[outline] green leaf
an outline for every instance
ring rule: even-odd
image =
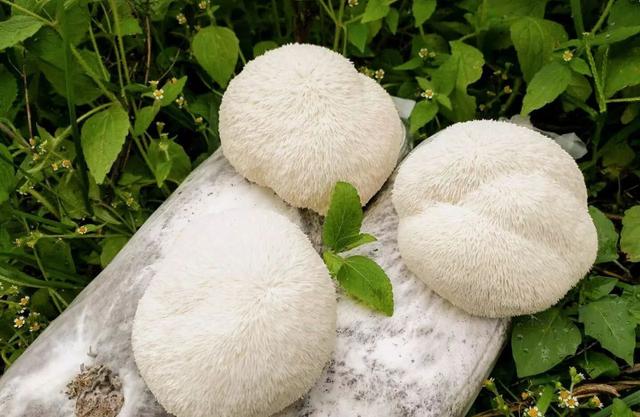
[[[620,53],[610,56],[607,65],[606,78],[604,84],[605,96],[609,98],[619,91],[627,87],[640,84],[640,47],[626,48]]]
[[[602,298],[608,295],[615,287],[618,281],[617,279],[603,276],[590,276],[582,281],[580,285],[580,303],[584,303],[588,301],[594,301]]]
[[[581,335],[579,330],[573,322],[563,314],[562,310],[555,306],[543,312],[529,316],[523,316],[515,318],[511,337],[512,353],[516,364],[517,374],[520,377],[535,375],[547,371],[559,363],[568,356],[573,355],[581,341]]]
[[[119,105],[113,105],[106,109],[93,115],[86,121],[82,127],[81,134],[81,143],[83,151],[89,170],[97,184],[101,184],[119,153],[125,141],[129,127],[129,121],[127,112]]]
[[[363,256],[356,255],[347,258],[343,260],[343,264],[340,268],[337,275],[337,280],[347,293],[372,308],[382,312],[388,316],[393,315],[394,303],[391,283],[384,270],[372,260]]]
[[[388,27],[390,32],[395,35],[397,31],[399,20],[399,14],[398,10],[394,8],[390,8],[390,10],[385,19],[385,21]]]
[[[618,0],[612,5],[608,18],[608,27],[615,27],[632,26],[637,25],[640,20],[640,3],[626,0]]]
[[[108,265],[121,249],[122,249],[129,239],[129,237],[119,236],[117,237],[113,237],[105,238],[102,242],[102,250],[100,256],[100,263],[103,269]]]
[[[412,11],[413,15],[415,19],[415,26],[419,27],[431,17],[434,12],[436,8],[436,0],[413,0]]]
[[[7,117],[12,107],[14,101],[16,100],[18,91],[17,82],[15,78],[4,66],[0,64],[0,117]]]
[[[3,50],[9,47],[11,47],[33,36],[43,25],[43,21],[27,15],[15,15],[4,21],[0,22],[0,50]]]
[[[143,32],[139,24],[138,20],[136,18],[129,16],[131,17],[124,17],[120,23],[120,32],[122,36],[130,36],[144,33]]]
[[[636,205],[625,211],[625,212],[622,222],[622,227],[620,243],[621,250],[625,253],[631,262],[640,262],[640,205]]]
[[[330,251],[323,251],[323,259],[332,277],[337,277],[338,272],[344,263],[343,259],[339,256]]]
[[[389,4],[389,0],[368,0],[361,22],[365,23],[378,20],[386,17],[390,10]]]
[[[149,147],[147,156],[152,168],[158,187],[162,186],[165,180],[170,180],[178,184],[188,175],[191,169],[191,164],[190,159],[182,147],[178,144],[166,138],[152,141]]]
[[[592,76],[591,70],[588,65],[586,61],[581,58],[573,57],[569,63],[571,69],[579,74],[587,76]]]
[[[633,355],[635,347],[635,331],[636,323],[629,313],[627,303],[619,297],[611,297],[592,302],[580,308],[579,313],[580,321],[585,325],[585,334],[590,336],[599,341],[602,347],[625,361],[631,365],[633,362]]]
[[[357,47],[360,52],[364,52],[366,45],[368,37],[369,32],[368,28],[366,24],[358,23],[353,23],[348,26],[348,39],[350,43]]]
[[[344,251],[347,251],[363,245],[377,241],[376,237],[370,234],[364,233],[360,233],[358,237],[354,239],[345,247]]]
[[[410,116],[410,129],[411,133],[415,133],[419,129],[425,125],[435,117],[439,109],[438,105],[435,101],[431,100],[424,100],[417,103],[414,107]]]
[[[552,385],[547,385],[542,389],[542,393],[536,403],[536,407],[537,406],[541,416],[545,414],[551,403],[555,396],[555,389]]]
[[[268,51],[276,48],[279,46],[276,42],[268,40],[269,41],[261,41],[255,44],[253,48],[253,57],[257,57],[263,54]]]
[[[351,184],[344,182],[337,182],[332,193],[330,205],[324,222],[322,236],[324,245],[336,252],[342,252],[351,244],[360,239],[360,230],[363,218],[361,203],[357,190]]]
[[[56,193],[60,199],[65,213],[72,219],[80,219],[85,217],[89,214],[86,210],[82,191],[83,187],[77,171],[68,171],[63,177],[56,188]]]
[[[608,356],[602,353],[589,350],[586,352],[585,356],[581,356],[578,360],[578,365],[586,371],[590,378],[594,379],[601,376],[614,377],[618,376],[620,373],[619,367],[616,361]]]
[[[39,239],[35,247],[41,260],[42,264],[47,271],[51,268],[66,272],[75,273],[76,269],[70,246],[66,241],[54,239]]]
[[[614,398],[613,401],[611,413],[611,417],[634,417],[634,413],[626,403],[618,398]]]
[[[589,206],[589,214],[590,214],[597,231],[598,241],[598,252],[595,264],[599,263],[610,262],[618,259],[618,251],[617,247],[618,239],[618,234],[612,221],[605,216],[600,210],[593,206]]]
[[[0,204],[8,200],[15,186],[15,179],[14,177],[15,173],[14,168],[11,162],[13,159],[11,154],[8,149],[4,144],[0,143],[0,154],[2,157],[0,160]]]
[[[394,70],[403,71],[407,70],[411,70],[419,68],[424,64],[424,60],[419,57],[415,57],[407,61],[402,64],[395,67],[394,66]]]
[[[192,43],[192,50],[195,57],[198,62],[211,77],[215,81],[222,87],[226,86],[234,71],[239,53],[239,42],[234,32],[228,28],[217,26],[210,26],[200,30],[193,38]]]
[[[179,79],[167,81],[162,87],[164,92],[163,97],[160,101],[160,106],[166,106],[174,103],[174,102],[182,92],[187,80],[187,76],[184,76]]]
[[[518,59],[525,81],[530,82],[534,76],[543,66],[551,61],[554,48],[561,42],[567,40],[567,35],[562,25],[551,21],[528,16],[517,19],[511,26],[511,38],[517,53]]]
[[[155,118],[158,113],[160,109],[160,105],[156,102],[154,102],[154,105],[144,107],[139,110],[136,117],[133,130],[133,134],[136,136],[143,134],[149,127]]]
[[[528,85],[521,112],[522,115],[527,115],[532,111],[538,109],[555,100],[561,94],[565,91],[569,84],[572,75],[568,66],[557,61],[552,61],[537,72],[531,81]]]

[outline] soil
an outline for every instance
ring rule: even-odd
[[[75,410],[75,417],[116,417],[122,407],[124,401],[124,397],[122,393],[122,385],[118,375],[114,374],[111,370],[103,365],[98,365],[86,368],[83,365],[79,374],[68,384],[66,393],[70,399],[76,399]]]

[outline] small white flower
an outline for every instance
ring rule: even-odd
[[[421,93],[421,96],[429,100],[433,99],[434,95],[434,93],[432,89],[427,89]]]
[[[164,97],[164,90],[160,88],[154,91],[153,90],[153,95],[156,100],[162,100]]]
[[[183,25],[187,23],[187,19],[185,15],[183,13],[179,13],[176,17],[178,24]]]
[[[418,53],[419,57],[423,59],[428,57],[429,55],[429,51],[428,49],[423,47],[423,48],[420,49]]]

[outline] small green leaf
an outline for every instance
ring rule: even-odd
[[[511,336],[512,352],[516,365],[517,373],[519,377],[534,375],[547,371],[559,363],[568,356],[573,355],[581,341],[581,335],[579,330],[573,322],[563,314],[561,309],[554,307],[535,315],[516,317]]]
[[[399,20],[399,14],[398,10],[394,8],[390,8],[390,10],[385,19],[385,21],[388,27],[390,32],[395,35],[397,31]]]
[[[640,84],[640,47],[625,48],[623,52],[614,54],[609,57],[607,64],[606,78],[604,84],[605,96],[610,97],[619,91],[627,87]]]
[[[592,76],[591,70],[586,62],[586,61],[581,58],[574,57],[569,63],[570,66],[572,70],[582,75],[588,76]]]
[[[358,237],[352,240],[344,249],[344,251],[347,251],[363,245],[377,241],[376,237],[370,234],[365,233],[361,233]]]
[[[4,21],[0,22],[0,50],[3,50],[9,47],[11,47],[33,36],[43,25],[43,21],[27,15],[15,15]]]
[[[545,385],[541,392],[542,393],[536,403],[536,405],[541,415],[544,415],[551,404],[551,403],[555,396],[555,388],[550,385]]]
[[[618,259],[618,251],[617,247],[618,239],[618,234],[612,221],[605,216],[600,210],[593,206],[589,206],[589,214],[590,214],[597,231],[598,241],[598,252],[595,264],[599,263],[610,262]]]
[[[590,378],[594,379],[601,376],[614,377],[618,376],[620,373],[619,367],[616,361],[608,356],[602,353],[589,350],[586,353],[584,357],[582,355],[578,360],[578,365],[586,371]]]
[[[625,211],[625,212],[622,222],[622,227],[620,243],[621,250],[626,253],[628,259],[632,262],[640,262],[640,205],[636,205]]]
[[[634,417],[634,413],[626,403],[618,398],[614,398],[611,411],[611,417]]]
[[[348,26],[347,30],[349,42],[356,46],[360,52],[364,52],[366,45],[368,37],[369,32],[368,28],[366,24],[358,23],[354,23]]]
[[[0,143],[0,154],[3,158],[0,158],[0,204],[8,200],[15,186],[15,173],[13,165],[11,163],[13,159],[11,154],[8,149],[4,144]]]
[[[601,32],[594,36],[589,36],[583,39],[574,39],[564,42],[558,46],[561,48],[576,47],[580,47],[587,41],[591,46],[610,45],[627,39],[640,33],[640,25],[632,26],[620,27]]]
[[[356,255],[347,258],[343,260],[343,264],[340,268],[337,275],[337,280],[349,295],[359,300],[370,307],[380,311],[389,316],[393,315],[394,303],[391,283],[384,270],[372,260],[363,256]]]
[[[413,15],[415,19],[415,26],[419,27],[431,17],[434,12],[436,8],[436,0],[413,0],[412,11]]]
[[[0,63],[0,117],[7,117],[17,96],[18,90],[16,78],[2,65]]]
[[[106,109],[93,115],[86,121],[82,127],[81,134],[81,143],[84,155],[89,169],[97,184],[101,184],[119,153],[125,141],[129,127],[129,121],[127,112],[119,105],[113,105]]]
[[[410,116],[410,130],[413,134],[419,129],[425,125],[435,117],[439,109],[438,105],[435,101],[431,100],[424,100],[417,103],[414,107]]]
[[[276,42],[268,40],[269,41],[261,41],[255,44],[253,48],[253,53],[254,57],[257,57],[263,54],[268,51],[276,48],[279,46]]]
[[[592,302],[580,308],[579,314],[580,321],[585,325],[585,334],[590,336],[598,340],[603,348],[624,360],[629,364],[633,364],[633,355],[635,347],[635,331],[636,323],[629,313],[627,303],[619,297],[615,297],[611,297]]]
[[[566,90],[571,79],[571,72],[568,66],[562,63],[553,60],[551,63],[547,64],[538,71],[528,85],[522,108],[521,115],[527,115],[532,111],[540,108],[553,101]]]
[[[351,244],[360,239],[360,230],[363,218],[361,203],[357,190],[351,184],[344,182],[337,182],[332,193],[330,206],[326,216],[323,228],[323,244],[336,252],[342,252]]]
[[[160,106],[166,106],[174,103],[174,102],[182,92],[187,80],[187,76],[184,76],[179,79],[175,80],[170,80],[164,84],[162,88],[164,93],[163,97],[160,101]]]
[[[103,269],[108,265],[121,249],[122,249],[129,239],[128,237],[122,236],[113,237],[105,238],[102,242],[102,250],[100,256],[100,263]]]
[[[394,70],[403,71],[407,70],[411,70],[419,68],[424,64],[424,60],[419,57],[415,57],[405,62],[395,67],[394,66]]]
[[[365,23],[378,20],[386,17],[390,10],[389,4],[389,0],[368,0],[361,22]]]
[[[156,102],[154,102],[154,105],[148,106],[142,108],[138,111],[134,125],[133,132],[134,135],[138,136],[144,133],[149,127],[155,118],[158,113],[160,109],[160,105]]]
[[[152,168],[158,187],[163,185],[165,180],[170,180],[179,184],[189,173],[191,169],[191,164],[190,159],[182,147],[178,144],[166,138],[152,141],[149,147],[147,156]]]
[[[337,277],[339,269],[341,268],[344,263],[343,259],[339,256],[330,251],[323,251],[323,259],[330,273],[333,277]]]
[[[619,0],[614,2],[612,7],[611,7],[608,19],[608,27],[615,27],[632,26],[637,25],[640,20],[640,3],[631,1]]]
[[[551,61],[554,48],[561,42],[567,40],[567,35],[562,25],[552,21],[526,16],[520,18],[513,23],[510,28],[512,40],[517,53],[518,59],[525,81],[531,82],[534,76],[543,66]]]
[[[602,298],[608,295],[615,287],[618,281],[617,279],[603,276],[590,276],[582,281],[580,285],[580,301],[582,304],[588,301],[594,301]]]
[[[210,26],[200,30],[193,38],[192,43],[193,54],[198,62],[211,77],[215,81],[222,87],[226,86],[234,71],[239,53],[239,42],[234,32],[228,28],[217,26]]]

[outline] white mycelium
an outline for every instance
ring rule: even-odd
[[[408,267],[436,292],[457,306],[472,314],[491,317],[503,317],[537,312],[554,304],[589,271],[597,252],[597,234],[587,210],[587,193],[582,174],[573,159],[552,140],[534,131],[508,123],[485,120],[454,124],[415,150],[401,165],[393,191],[393,202],[400,218],[398,241],[401,254]]]
[[[305,394],[319,377],[335,346],[336,298],[333,284],[322,261],[303,232],[286,218],[273,212],[251,209],[239,209],[199,218],[175,239],[174,246],[157,269],[157,273],[139,303],[132,330],[132,345],[136,363],[148,387],[162,406],[177,417],[247,417],[268,416],[279,411]]]
[[[295,207],[309,208],[321,214],[327,211],[331,190],[337,181],[346,181],[357,187],[363,205],[378,191],[395,167],[404,137],[401,121],[390,97],[378,83],[357,71],[349,60],[341,55],[323,47],[305,44],[289,44],[266,53],[248,63],[240,74],[231,81],[221,102],[219,130],[224,154],[238,172],[251,181],[271,188],[283,199]]]

